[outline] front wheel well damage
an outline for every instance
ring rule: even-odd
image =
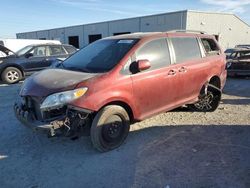
[[[207,89],[209,85],[212,86],[216,87],[218,90],[221,90],[221,82],[219,77],[217,76],[212,76],[214,77],[210,77],[212,78],[204,84],[203,85],[200,91],[200,95],[203,95],[207,93]]]
[[[220,78],[217,76],[213,76],[211,79],[204,84],[203,85],[200,91],[200,93],[198,97],[198,101],[192,104],[189,104],[188,107],[196,111],[207,112],[212,112],[216,110],[219,105],[221,98],[222,93],[221,89],[221,85]]]
[[[132,108],[126,103],[122,101],[112,101],[112,102],[105,104],[101,109],[107,106],[111,105],[115,105],[120,106],[124,108],[128,114],[130,119],[130,122],[133,122],[134,120],[134,116]]]
[[[218,76],[214,76],[210,79],[209,84],[210,84],[218,88],[219,89],[221,89],[221,81],[219,77]]]

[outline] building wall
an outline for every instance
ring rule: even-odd
[[[141,31],[146,32],[150,32],[159,31],[161,32],[171,30],[181,29],[185,29],[186,27],[186,23],[187,11],[182,11],[180,12],[171,13],[160,15],[156,15],[144,17],[141,18]]]
[[[111,36],[115,33],[129,32],[132,33],[136,32],[140,32],[140,19],[142,18],[130,18],[132,19],[128,19],[122,20],[112,21],[108,23],[109,25],[109,36]]]
[[[238,44],[250,44],[250,27],[236,16],[232,14],[214,13],[206,13],[202,12],[188,11],[187,16],[187,30],[198,30],[207,32],[208,34],[219,35],[219,42],[220,44],[224,49],[233,47]]]
[[[28,33],[23,33],[17,34],[17,38],[24,39],[37,39],[37,32],[26,32]]]
[[[83,39],[84,27],[82,26],[72,26],[74,27],[70,27],[64,28],[64,42],[62,43],[69,43],[69,40],[68,40],[70,36],[78,36],[79,38],[79,42],[80,48],[84,46],[83,45],[84,37]]]
[[[244,44],[246,43],[250,44],[250,27],[236,16],[232,14],[220,13],[213,13],[194,11],[178,11],[180,12],[175,12],[156,15],[134,18],[113,21],[89,24],[55,29],[31,32],[17,34],[17,38],[36,39],[42,38],[51,39],[55,39],[59,40],[63,43],[68,43],[68,36],[79,36],[79,43],[81,48],[89,44],[89,35],[101,34],[103,38],[109,36],[111,36],[115,33],[130,32],[140,32],[163,31],[183,29],[192,30],[199,30],[207,32],[209,34],[218,35],[220,44],[224,49],[229,47],[233,47],[237,44]]]
[[[94,35],[101,34],[102,36],[102,38],[109,36],[108,29],[108,23],[106,22],[102,22],[104,23],[91,24],[85,25],[83,26],[84,30],[84,32],[80,34],[84,37],[83,38],[82,47],[88,45],[89,41],[89,40],[88,36],[90,35]]]
[[[53,29],[49,30],[49,39],[52,40],[58,40],[62,42],[63,43],[65,43],[65,34],[64,34],[65,32],[63,28],[59,28],[57,29]]]
[[[68,36],[79,36],[79,43],[81,48],[89,44],[89,35],[101,34],[102,38],[115,35],[113,33],[131,32],[129,33],[139,32],[162,31],[172,30],[177,29],[185,29],[186,23],[187,11],[180,11],[178,12],[169,13],[163,14],[134,18],[98,23],[89,24],[55,29],[38,31],[17,34],[17,38],[24,38],[29,39],[27,38],[36,39],[43,38],[50,39],[59,40],[63,43],[68,43]]]
[[[49,39],[49,30],[44,30],[46,31],[37,31],[36,35],[37,37],[37,39]]]

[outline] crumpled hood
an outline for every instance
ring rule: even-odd
[[[74,89],[77,84],[81,82],[94,77],[101,74],[79,72],[61,69],[46,69],[46,70],[33,74],[32,76],[27,79],[26,79],[21,88],[20,95],[23,96],[31,96],[40,98],[45,97],[46,97],[51,94],[63,91]]]

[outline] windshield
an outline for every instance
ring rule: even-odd
[[[27,46],[17,51],[16,53],[18,56],[22,56],[23,55],[33,48],[32,46]]]
[[[227,51],[226,49],[224,53],[229,54],[234,52],[234,49],[227,49]]]
[[[130,49],[136,44],[138,40],[132,39],[107,39],[103,40],[100,40],[93,43],[87,46],[76,53],[67,59],[63,62],[63,66],[65,69],[82,71],[87,72],[99,73],[103,72],[107,72],[117,65],[119,62]]]

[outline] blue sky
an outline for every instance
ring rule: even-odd
[[[30,31],[75,25],[96,22],[119,19],[167,12],[172,11],[184,10],[188,9],[195,10],[210,11],[227,12],[234,13],[250,24],[250,0],[191,0],[187,1],[183,0],[156,0],[152,1],[146,0],[92,0],[16,0],[9,0],[7,1],[1,1],[0,5],[1,9],[0,14],[1,19],[0,34],[0,38],[14,38],[16,33],[21,32]]]

